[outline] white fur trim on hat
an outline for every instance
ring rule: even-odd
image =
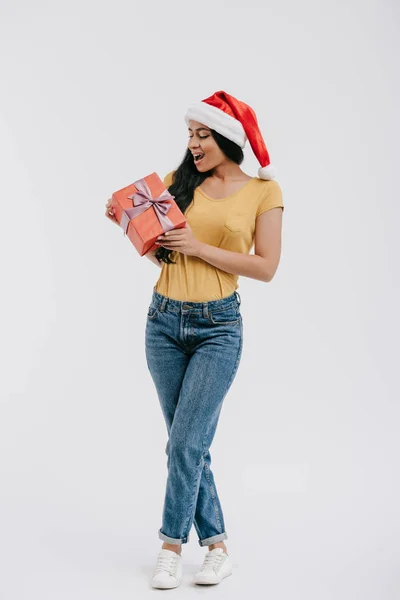
[[[188,125],[190,119],[195,120],[213,129],[222,135],[234,142],[242,148],[244,148],[247,138],[245,131],[241,122],[237,119],[226,113],[222,110],[205,102],[194,102],[189,107],[185,117],[186,124]]]
[[[260,167],[258,170],[258,177],[262,179],[269,180],[271,180],[275,178],[276,174],[276,170],[274,166],[270,164],[271,165],[269,165],[265,167]]]

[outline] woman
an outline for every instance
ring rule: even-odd
[[[167,427],[168,439],[166,448],[168,472],[161,527],[157,533],[163,542],[152,581],[152,587],[171,588],[180,585],[182,574],[181,545],[188,542],[190,529],[194,524],[201,546],[209,546],[202,566],[193,579],[198,584],[218,583],[232,572],[232,562],[225,543],[227,536],[221,504],[211,469],[210,447],[214,437],[223,401],[236,375],[242,352],[243,326],[237,282],[239,274],[268,283],[274,277],[280,258],[283,204],[280,186],[276,181],[265,144],[259,130],[255,113],[249,106],[223,91],[218,91],[208,98],[191,105],[185,117],[189,134],[188,148],[181,164],[164,178],[164,182],[187,219],[186,227],[167,232],[158,239],[160,248],[145,256],[163,268],[153,291],[147,317],[145,343],[147,364],[155,385]],[[249,177],[240,168],[247,139],[261,165],[257,177]],[[105,214],[113,219],[109,200]],[[254,242],[255,254],[249,254]]]

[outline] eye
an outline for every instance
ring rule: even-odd
[[[210,136],[199,136],[200,139],[206,139]],[[195,136],[188,136],[189,138],[190,139],[194,137]]]

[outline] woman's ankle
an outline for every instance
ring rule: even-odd
[[[213,550],[214,548],[221,547],[224,551],[226,554],[227,552],[228,554],[226,544],[225,546],[224,542],[216,542],[216,543],[209,545],[208,548],[209,551]]]
[[[177,554],[181,554],[181,552],[182,546],[178,544],[178,545],[171,544],[164,542],[162,546],[162,549],[167,549],[176,552]]]

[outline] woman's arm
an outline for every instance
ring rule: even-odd
[[[255,279],[267,282],[271,281],[279,264],[281,251],[282,207],[275,207],[264,212],[257,217],[255,234],[254,255],[245,254],[216,247],[205,243],[201,243],[198,255],[201,259],[226,272],[249,277]]]

